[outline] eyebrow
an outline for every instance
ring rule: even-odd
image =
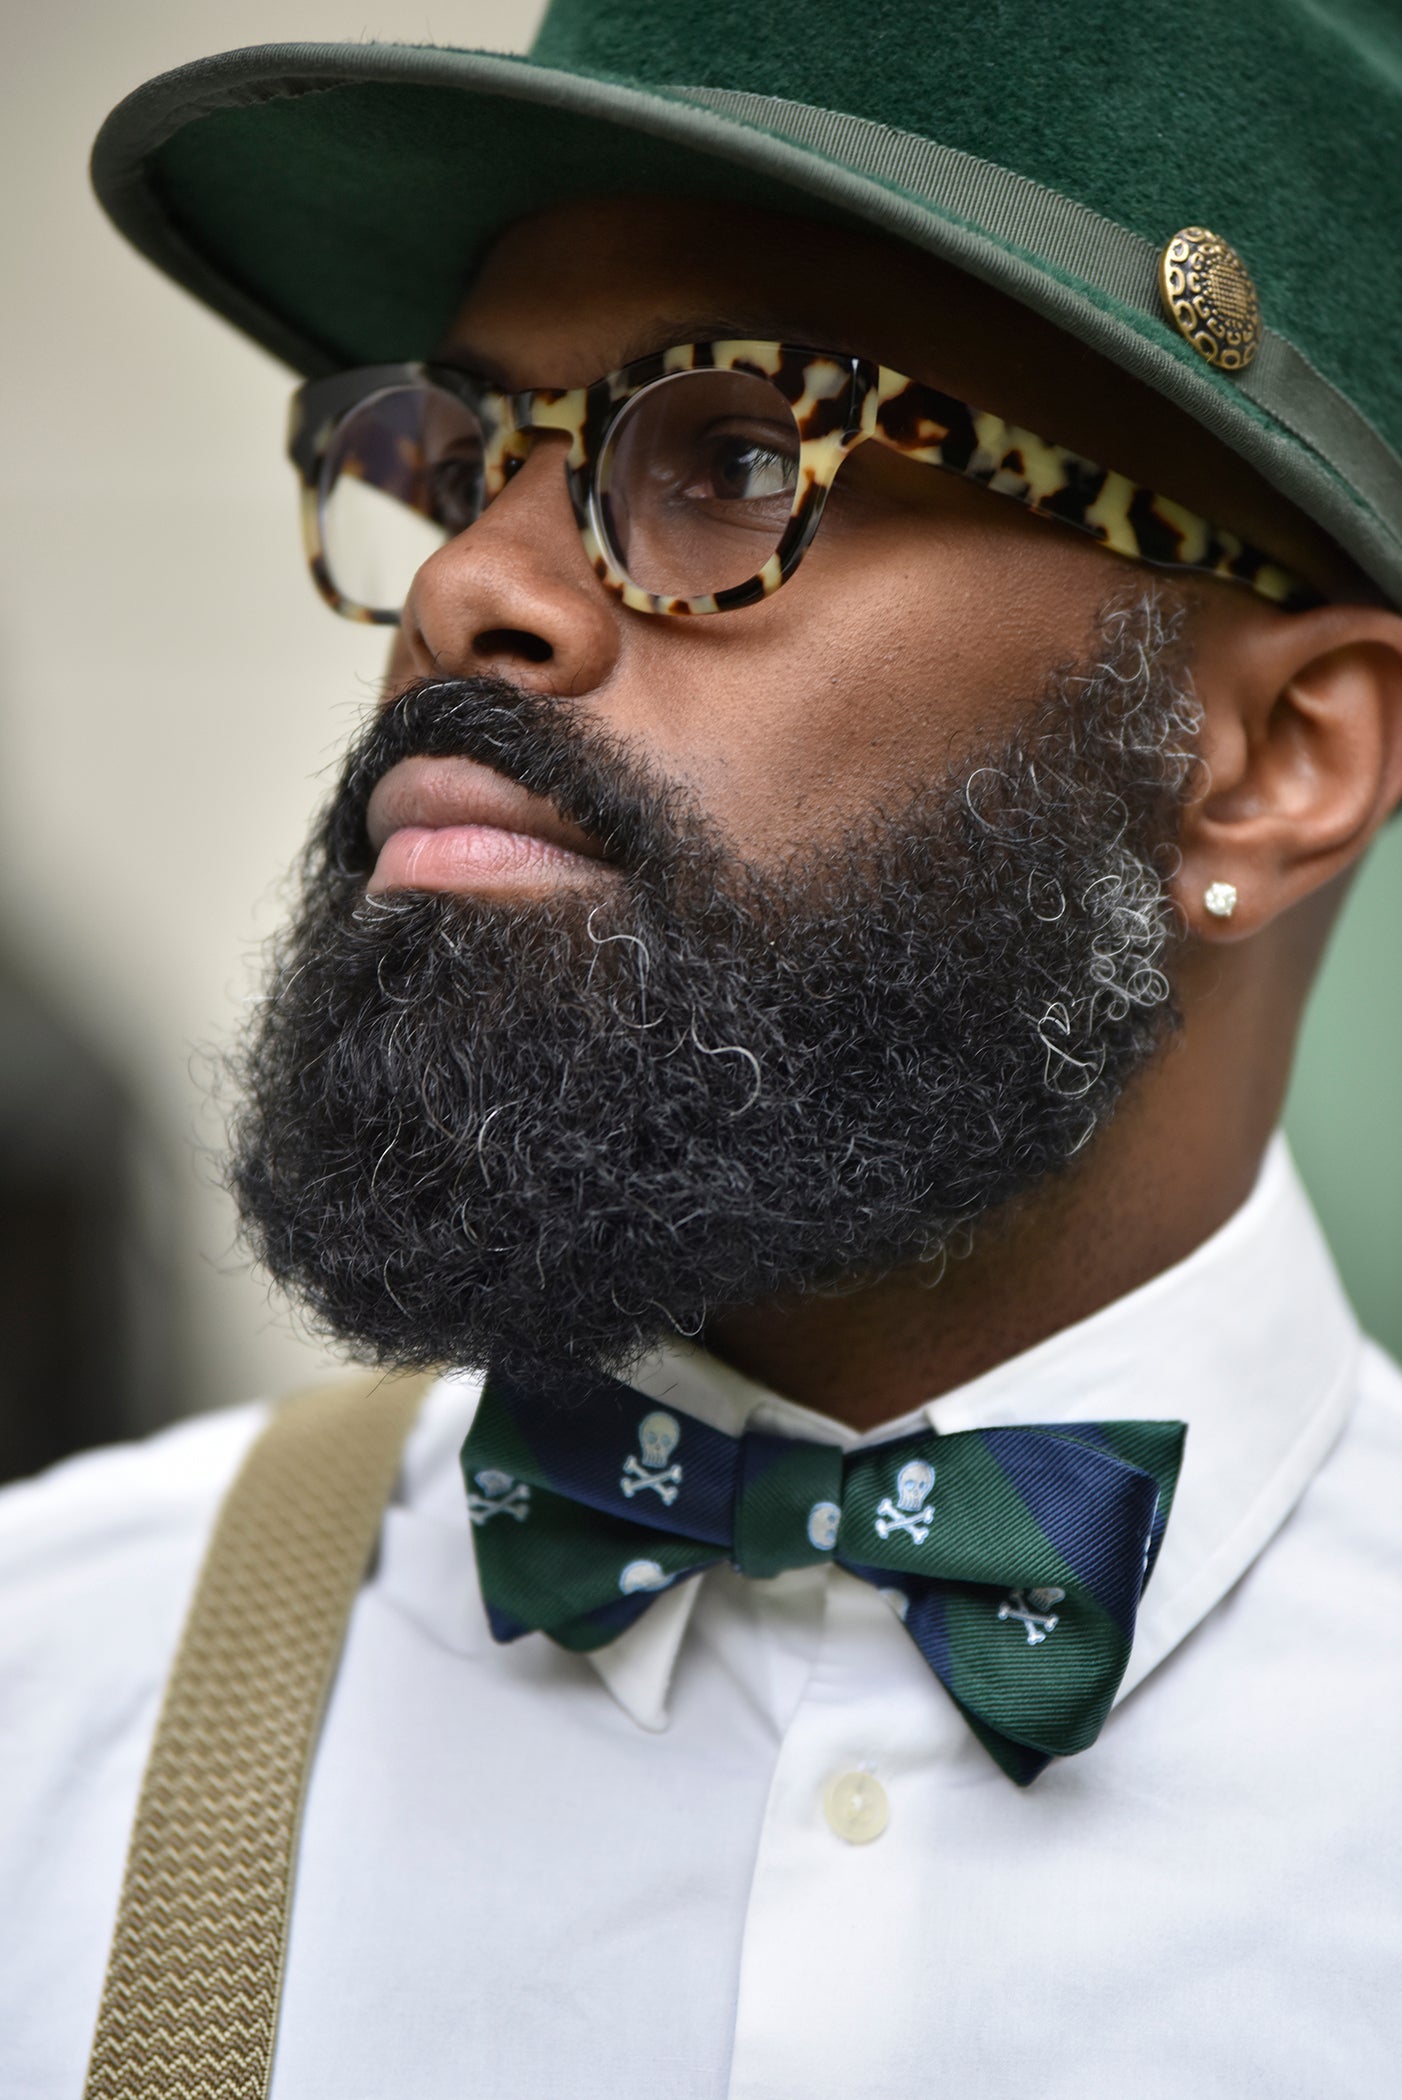
[[[781,324],[772,310],[752,310],[724,314],[709,313],[672,321],[660,320],[644,328],[625,345],[624,365],[687,343],[743,340],[778,341],[797,345],[838,349],[839,344],[831,340],[832,330],[817,330],[795,323],[791,315]]]
[[[712,311],[648,323],[625,341],[616,362],[607,369],[621,369],[642,359],[685,344],[742,340],[779,341],[803,347],[824,348],[845,354],[861,354],[841,339],[841,331],[814,330],[788,323],[780,326],[772,312],[751,311],[723,314]],[[470,344],[457,340],[433,352],[430,362],[468,370],[508,392],[516,390],[500,362],[474,350]]]

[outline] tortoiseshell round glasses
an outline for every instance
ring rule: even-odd
[[[1127,558],[1237,581],[1284,608],[1318,603],[1320,594],[1239,537],[1067,449],[867,359],[773,342],[738,340],[678,346],[642,359],[583,388],[507,393],[462,368],[440,363],[376,365],[309,382],[295,395],[289,451],[303,481],[303,525],[314,581],[332,609],[356,621],[396,625],[413,576],[427,556],[473,523],[525,459],[533,433],[563,432],[568,495],[587,554],[601,582],[635,611],[671,615],[710,614],[747,606],[773,593],[794,573],[814,536],[842,465],[866,441],[981,485],[1041,516],[1073,527]]]

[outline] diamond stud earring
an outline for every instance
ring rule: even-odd
[[[1209,885],[1204,894],[1204,905],[1209,914],[1220,919],[1229,919],[1234,913],[1238,899],[1237,887],[1229,882],[1217,881]]]

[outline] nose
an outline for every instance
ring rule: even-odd
[[[476,522],[434,553],[416,573],[402,615],[401,659],[412,677],[495,675],[527,689],[564,698],[583,697],[606,682],[618,658],[621,615],[593,572],[576,527],[563,472],[564,438],[537,437],[524,464]]]

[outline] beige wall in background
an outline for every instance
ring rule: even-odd
[[[267,41],[383,39],[522,49],[540,11],[534,0],[359,0],[214,0],[184,7],[167,0],[8,0],[0,21],[5,111],[0,137],[3,390],[0,394],[0,930],[92,1040],[104,1045],[141,1097],[169,1172],[157,1200],[175,1271],[183,1405],[204,1407],[290,1384],[320,1361],[234,1253],[231,1213],[197,1156],[218,1134],[191,1073],[192,1053],[227,1036],[257,975],[258,947],[280,917],[283,879],[338,756],[372,694],[383,643],[322,611],[301,570],[291,475],[280,454],[288,375],[137,259],[105,224],[87,189],[85,160],[96,127],[117,98],[155,72],[218,49]],[[1402,1059],[1398,1053],[1402,825],[1362,882],[1313,1019],[1291,1119],[1346,1270],[1372,1321],[1402,1341]]]
[[[108,109],[150,75],[218,50],[267,42],[383,40],[523,49],[542,8],[524,0],[210,0],[190,6],[163,0],[5,0],[0,12],[0,195],[0,463],[0,936],[134,1086],[164,1153],[157,1222],[174,1263],[181,1399],[197,1408],[287,1386],[321,1361],[234,1252],[230,1209],[196,1155],[218,1138],[190,1069],[199,1047],[226,1038],[257,973],[258,946],[279,919],[282,882],[336,761],[371,695],[385,643],[322,610],[301,569],[293,478],[281,455],[289,375],[161,277],[114,233],[91,197],[85,168],[93,137]]]

